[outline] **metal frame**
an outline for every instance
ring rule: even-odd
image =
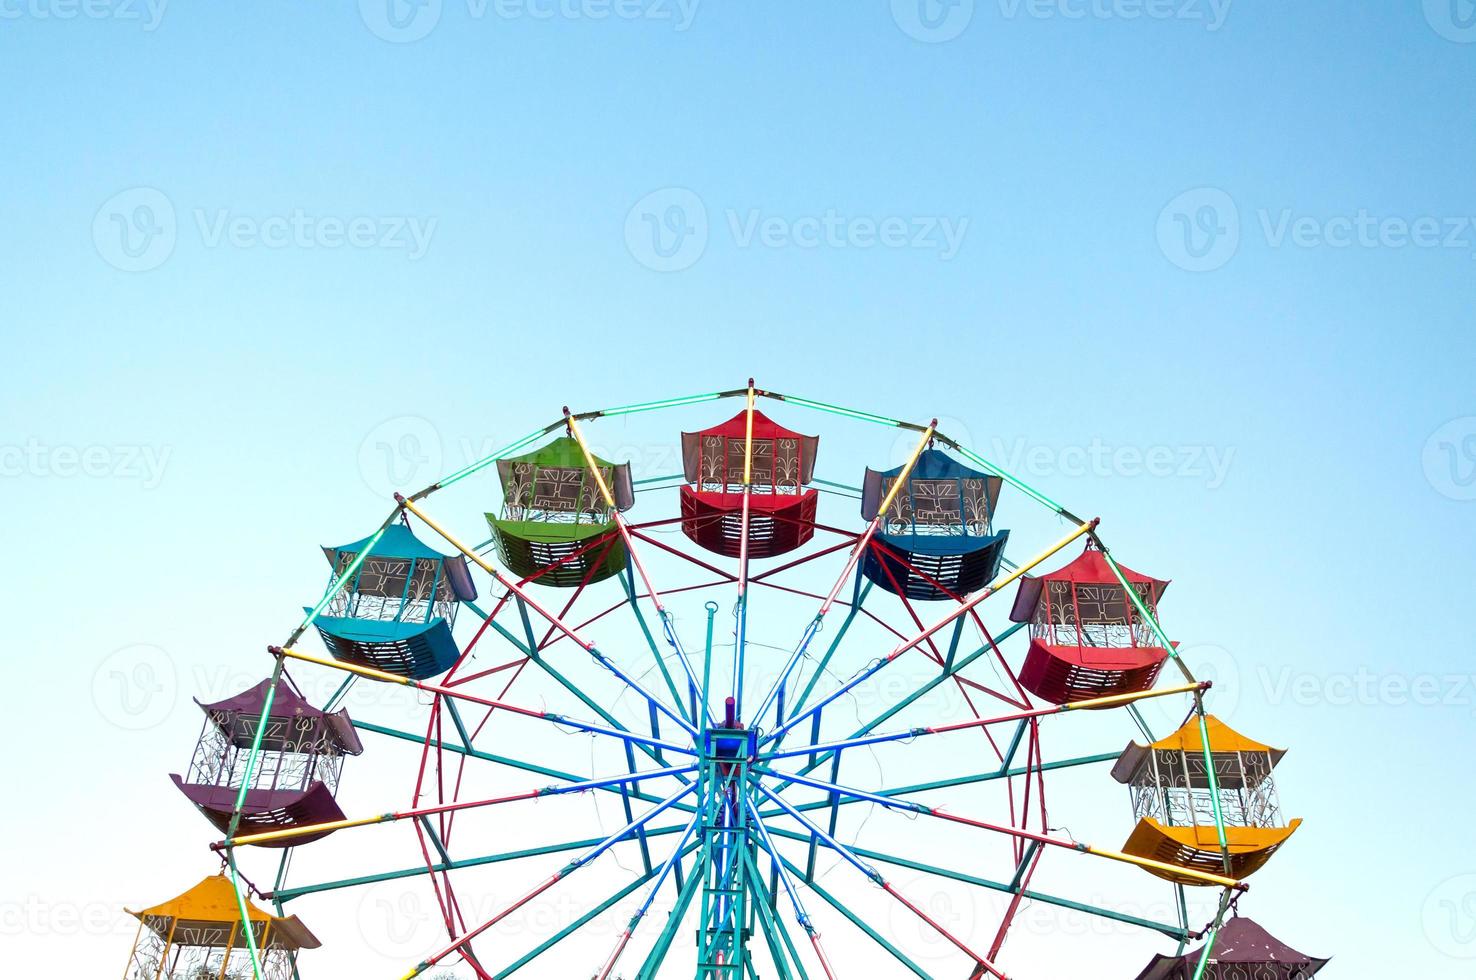
[[[835,975],[802,897],[808,891],[905,969],[921,977],[929,975],[816,877],[817,853],[828,851],[957,948],[976,976],[1007,977],[997,961],[1022,901],[1042,902],[1155,931],[1180,942],[1217,930],[1244,884],[1223,876],[1200,876],[1222,889],[1217,916],[1201,930],[1191,928],[1181,886],[1175,886],[1180,922],[1163,924],[1029,888],[1032,875],[1048,854],[1064,850],[1147,867],[1153,862],[1053,835],[1048,829],[1045,773],[1110,760],[1116,752],[1047,761],[1041,739],[1042,719],[1083,707],[1124,709],[1141,725],[1136,700],[1189,695],[1203,727],[1205,685],[1197,682],[1100,540],[1096,520],[1086,521],[934,428],[759,388],[747,387],[564,416],[410,496],[400,496],[377,534],[335,575],[321,601],[273,653],[274,666],[263,718],[289,664],[307,663],[421,690],[431,698],[424,736],[357,719],[359,730],[423,745],[415,795],[435,802],[394,812],[257,835],[236,834],[245,791],[261,762],[260,730],[247,756],[236,818],[217,848],[230,872],[244,920],[248,885],[238,871],[238,848],[265,839],[400,821],[414,827],[425,864],[288,888],[287,850],[274,889],[256,893],[280,905],[303,896],[423,874],[432,879],[449,941],[403,975],[408,980],[458,955],[484,980],[506,978],[646,888],[619,941],[594,975],[608,978],[668,883],[672,910],[635,976],[656,977],[673,953],[682,926],[695,919],[694,968],[696,978],[753,976],[753,937],[760,937],[773,968],[783,979]],[[631,525],[621,515],[582,435],[582,425],[596,420],[742,397],[747,405],[743,522],[752,482],[752,420],[757,398],[919,434],[918,444],[873,522],[861,534],[816,525],[840,540],[755,576],[743,551],[735,575],[648,535],[671,519]],[[909,626],[899,630],[866,606],[872,585],[854,573],[899,486],[922,450],[939,442],[1068,523],[1065,536],[926,626],[910,601],[899,596]],[[470,548],[424,510],[422,501],[562,429],[577,440],[629,554],[619,601],[575,624],[571,614],[586,596],[586,579],[556,612],[489,563],[486,544]],[[991,637],[976,609],[980,604],[1083,535],[1099,546],[1150,630],[1186,677],[1184,686],[1085,703],[1038,709],[1020,687],[999,646],[1021,627]],[[469,603],[481,622],[459,660],[438,685],[313,656],[294,648],[315,619],[355,581],[364,556],[391,523],[415,518],[489,575],[502,594],[487,613]],[[618,797],[626,822],[610,836],[453,858],[453,821],[462,813],[519,800],[587,792]],[[1000,881],[860,847],[839,837],[839,814],[856,802],[921,815],[1009,840],[1016,861]],[[502,919],[615,848],[637,845],[642,873],[498,973],[484,964],[472,945]],[[842,783],[841,763],[848,749],[972,731],[997,765],[948,779],[866,789]],[[614,775],[589,777],[490,752],[478,742],[497,714],[537,719],[582,732],[623,750],[627,765]],[[771,686],[745,720],[749,601],[756,587],[812,596],[822,602]],[[872,861],[1011,895],[986,952],[949,933],[878,871]],[[453,880],[462,869],[565,852],[578,855],[507,908],[480,922],[465,922]],[[827,709],[905,655],[938,668],[890,706],[841,739],[823,730]],[[731,673],[715,664],[714,622],[719,605],[707,602],[703,655],[689,656],[665,598],[680,591],[736,586]],[[567,642],[624,685],[647,710],[640,727],[616,716],[550,660],[550,649]],[[888,652],[823,694],[823,681],[854,623],[863,618],[886,627],[900,641]],[[621,606],[629,606],[661,684],[650,691],[635,678],[636,651],[605,652],[584,633]],[[994,822],[949,813],[909,797],[965,785],[998,781],[1003,786],[1009,818]],[[973,719],[890,733],[877,732],[888,720],[946,682],[960,690]],[[548,775],[555,782],[542,790],[487,799],[461,799],[462,774],[471,762]],[[508,702],[509,691],[530,664],[592,711],[600,720],[586,722]],[[716,579],[661,592],[639,555],[641,546],[675,554]],[[790,573],[844,550],[845,564],[827,594],[787,585]],[[469,667],[470,654],[485,637],[509,644],[517,656],[494,667]],[[817,660],[808,651],[834,606],[846,609],[837,633]],[[997,691],[962,674],[981,659],[1003,673],[1011,690]],[[1220,792],[1210,763],[1212,816],[1228,859]],[[973,623],[987,641],[967,654],[958,648],[965,623]],[[256,978],[264,980],[262,958],[248,930],[248,949]],[[496,698],[473,694],[469,688],[490,679],[501,685]],[[648,625],[641,604],[653,608],[666,653]],[[998,701],[1008,713],[982,712],[975,700]],[[809,948],[794,942],[786,917],[809,939]],[[1007,740],[993,737],[993,726],[1011,726]],[[826,765],[828,779],[808,775]]]

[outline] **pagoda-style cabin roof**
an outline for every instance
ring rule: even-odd
[[[1010,617],[1014,622],[1027,622],[1032,619],[1047,582],[1068,582],[1078,585],[1102,584],[1121,585],[1103,552],[1089,543],[1081,555],[1059,569],[1037,576],[1027,576],[1021,579]],[[1150,610],[1155,606],[1170,583],[1135,571],[1118,561],[1117,566],[1130,584],[1143,587],[1139,592],[1146,591]]]
[[[269,725],[261,743],[264,751],[293,750],[293,746],[316,741],[334,743],[344,754],[359,755],[364,749],[346,710],[325,712],[311,705],[285,682],[278,684],[271,708],[269,719],[288,721],[287,731],[275,730]],[[257,724],[261,716],[270,682],[269,678],[234,696],[212,703],[196,702],[237,748],[249,748],[253,743]],[[312,738],[304,737],[304,722],[312,726]]]
[[[1133,783],[1143,770],[1152,766],[1152,752],[1156,750],[1181,751],[1196,757],[1203,757],[1204,742],[1197,717],[1191,717],[1178,731],[1149,745],[1130,742],[1113,767],[1112,776],[1123,785]],[[1206,715],[1205,722],[1212,752],[1215,756],[1241,754],[1269,754],[1273,768],[1286,753],[1285,749],[1275,748],[1240,734],[1213,715]],[[1238,785],[1239,771],[1220,772],[1220,785],[1230,788]]]
[[[173,945],[224,946],[232,939],[232,927],[240,921],[240,909],[234,887],[223,873],[205,879],[189,890],[167,901],[146,909],[128,912],[167,942],[173,937]],[[245,906],[259,943],[268,932],[276,945],[293,951],[317,948],[322,944],[296,916],[273,917],[247,900]],[[232,944],[234,948],[246,948],[246,938],[242,930],[236,929]]]
[[[578,441],[565,435],[530,453],[498,460],[497,466],[504,493],[506,506],[553,512],[581,512],[604,511],[605,503],[596,482],[590,474],[584,453]],[[602,471],[619,511],[627,510],[634,504],[634,492],[629,463],[618,464],[590,454],[596,466]]]
[[[476,599],[477,591],[463,556],[444,554],[426,545],[406,526],[399,522],[388,525],[367,556],[372,559],[415,561],[443,561],[445,578],[458,601],[471,601]],[[323,546],[322,551],[336,573],[343,565],[345,559],[359,554],[374,537],[371,535],[341,546]],[[355,583],[349,582],[346,587],[352,589]],[[360,589],[368,592],[361,581]]]
[[[929,448],[919,455],[907,479],[907,485],[899,490],[885,516],[882,531],[886,533],[906,533],[917,526],[960,525],[978,535],[987,534],[994,515],[1003,479],[969,468],[939,450]],[[866,469],[861,505],[862,517],[869,521],[875,518],[885,497],[905,468],[901,465],[885,471]]]
[[[1279,941],[1251,919],[1237,916],[1225,922],[1216,937],[1205,978],[1209,980],[1229,980],[1240,977],[1264,978],[1268,980],[1302,980],[1313,977],[1328,963],[1328,959],[1308,956]],[[1135,980],[1188,980],[1193,977],[1202,953],[1202,948],[1177,957],[1157,955]]]
[[[756,408],[753,412],[753,483],[756,488],[768,488],[793,493],[812,481],[818,437],[802,434],[779,425]],[[742,487],[744,445],[749,433],[746,409],[721,424],[696,432],[682,432],[682,443],[685,480],[691,484],[723,484],[727,486]],[[774,472],[779,442],[795,442],[797,471],[783,474]],[[718,456],[713,454],[714,440],[723,440]]]

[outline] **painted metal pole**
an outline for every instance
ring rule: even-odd
[[[491,628],[510,644],[521,651],[542,671],[596,714],[610,727],[625,732],[630,731],[610,711],[571,681],[549,663],[547,659],[538,652],[536,645],[526,645],[502,625],[492,620],[473,603],[463,603],[485,620],[489,620]],[[649,746],[637,742],[633,744],[654,761],[661,763],[657,752]],[[455,686],[448,682],[447,687]]]
[[[707,615],[706,620],[703,673],[700,690],[700,697],[704,705],[710,704],[710,690],[713,653],[714,629],[714,618],[719,609],[717,602],[709,601],[704,606]]]
[[[1207,936],[1205,945],[1195,969],[1192,980],[1202,980],[1211,961],[1214,949],[1232,893],[1227,890],[1222,896],[1215,918]]]
[[[834,604],[841,590],[849,579],[898,496],[903,490],[917,461],[926,449],[934,434],[937,418],[923,429],[921,437],[882,500],[877,512],[859,537],[848,555],[846,563],[790,657],[771,687],[755,715],[755,722],[761,721],[770,705],[779,697],[794,666],[801,660],[814,636],[820,631],[824,619]],[[776,724],[783,720],[776,718]]]
[[[304,896],[380,883],[384,881],[398,880],[511,862],[529,858],[583,850],[600,842],[603,836],[563,842],[536,847],[439,862],[433,865],[420,864],[416,866],[289,888],[282,888],[265,896],[278,903],[285,903]],[[677,825],[668,825],[660,827],[644,829],[644,834],[651,839],[667,836],[680,832],[683,828]]]
[[[923,980],[934,980],[933,976],[925,971],[903,953],[880,933],[815,880],[808,880],[807,887],[861,931],[885,950],[899,963]],[[782,865],[794,875],[801,875],[803,871],[787,859],[781,858]],[[788,832],[779,832],[782,837]]]
[[[696,787],[688,785],[579,856],[514,903],[476,927],[453,939],[450,944],[420,963],[400,980],[412,980],[463,946],[469,943],[530,901],[579,869],[586,866],[616,843],[691,793]]]
[[[1026,710],[1005,715],[935,726],[918,727],[899,732],[877,734],[825,743],[816,743],[798,748],[760,752],[755,758],[762,761],[836,751],[850,748],[918,738],[923,736],[949,733],[1082,710],[1096,710],[1123,705],[1143,700],[1188,693],[1194,693],[1211,686],[1211,682],[1200,683],[1108,696]]]
[[[615,948],[605,962],[603,967],[596,976],[596,980],[607,980],[632,937],[635,930],[647,914],[666,879],[684,852],[687,844],[697,825],[700,815],[694,815],[683,832],[678,844],[673,850],[670,856],[657,873],[645,899],[632,916],[618,940]]]
[[[532,709],[502,701],[482,697],[451,688],[359,665],[287,649],[274,648],[274,652],[283,657],[341,670],[379,681],[410,687],[433,694],[519,715],[594,734],[606,736],[663,750],[690,755],[697,754],[693,746],[640,735],[624,730],[570,718],[561,714]]]
[[[518,451],[542,438],[559,427],[561,420],[546,425],[447,476],[440,479],[412,495],[411,499],[419,500],[429,496],[438,490],[449,486],[495,463],[501,458]]]
[[[865,736],[887,721],[896,716],[932,690],[959,674],[991,650],[998,651],[1000,644],[1029,624],[1016,623],[996,637],[931,678],[921,683],[911,692],[900,698],[851,734],[852,738]],[[822,752],[800,769],[803,774],[813,771],[833,758],[834,753]],[[782,783],[777,790],[782,793],[786,787]],[[776,740],[775,747],[781,743]]]
[[[702,875],[698,874],[694,869],[680,893],[666,924],[638,973],[637,980],[652,980],[665,959],[677,931],[702,881]]]
[[[853,845],[852,850],[860,857],[899,868],[920,872],[969,885],[1007,894],[1014,894],[1012,883],[995,881],[960,871]],[[1025,890],[1024,897],[1028,900],[1097,916],[1105,919],[1154,931],[1176,941],[1183,939],[1186,933],[1182,928],[1126,914],[1117,910],[1104,908],[1033,890]],[[810,834],[771,825],[770,832],[774,836],[800,843],[808,843]],[[818,882],[807,880],[806,887],[818,893]],[[787,864],[795,874],[802,876],[803,872]]]
[[[634,538],[606,480],[586,442],[575,418],[566,406],[564,410],[568,430],[580,448],[588,471],[592,476],[624,543],[633,566],[643,582],[661,621],[666,638],[678,658],[692,688],[696,688],[698,683],[692,664],[676,632],[672,618],[663,601],[661,592],[651,579],[635,546]],[[633,594],[630,600],[634,608],[636,599]]]
[[[227,832],[228,837],[234,836],[239,826],[249,791],[254,781],[262,745],[278,686],[283,676],[284,662],[282,656],[277,656],[259,717]],[[356,575],[369,554],[401,512],[398,506],[384,520],[362,549],[332,582],[319,601],[290,635],[286,646],[295,643],[323,610]],[[233,853],[227,849],[227,863],[231,872],[230,878],[241,915],[241,920],[255,980],[264,980],[254,932],[250,927],[246,898],[241,888]]]
[[[961,940],[950,933],[899,892],[874,868],[866,864],[848,848],[759,781],[755,781],[753,785],[772,802],[778,805],[807,828],[811,834],[824,843],[879,887],[927,924],[942,937],[1000,980],[1010,980],[1007,976],[987,958],[973,951]]]
[[[376,825],[510,803],[581,792],[692,772],[697,769],[697,764],[661,769],[550,786],[500,797],[440,804],[359,818],[345,819],[238,836],[211,845],[213,849],[253,845],[345,829]]]
[[[521,598],[525,603],[613,674],[641,696],[658,711],[666,715],[695,738],[699,732],[685,716],[658,699],[616,665],[590,641],[584,639],[560,617],[544,607],[524,589],[504,576],[494,567],[429,516],[412,501],[398,498],[405,507],[455,548],[492,576],[499,585]]]
[[[752,473],[752,452],[755,396],[754,379],[750,377],[748,381],[745,415],[745,432],[742,500],[740,523],[739,568],[737,583],[737,629],[735,639],[733,683],[732,697],[735,701],[738,719],[742,718],[745,671],[747,607],[747,589],[749,570],[749,538],[751,511]],[[762,717],[762,706],[754,721]]]
[[[963,446],[953,439],[940,432],[936,436],[951,448],[966,456],[970,461],[981,466],[1057,514],[1079,522],[1078,518],[1037,490],[1007,471]],[[883,416],[801,397],[773,392],[764,392],[766,396],[789,403],[823,412],[890,427],[919,429],[918,426]]]
[[[1195,707],[1201,739],[1212,811],[1224,868],[1228,876],[1232,867],[1225,821],[1220,799],[1219,781],[1209,737],[1202,691],[1195,694]],[[1148,624],[1162,646],[1187,680],[1193,682],[1194,678],[1190,669],[1178,655],[1174,646],[1163,629],[1154,611],[1149,609],[1136,589],[1131,584],[1105,545],[1094,531],[1092,537],[1141,619]]]
[[[754,766],[756,773],[877,804],[890,809],[918,814],[1011,836],[1019,839],[1093,855],[1147,869],[1163,871],[1194,878],[1206,884],[1242,890],[1249,887],[1239,880],[1073,841],[1060,839],[1014,827],[958,816],[924,804],[899,799],[793,774],[775,772]],[[811,823],[797,810],[761,785],[760,790],[793,816],[812,827]]]
[[[611,895],[560,930],[548,939],[495,975],[492,980],[505,980],[556,945],[574,934],[594,919],[633,893],[657,873],[653,869]],[[698,846],[694,843],[688,845],[681,858],[688,856]],[[682,829],[673,827],[673,831]]]
[[[758,812],[751,795],[745,794],[744,801],[758,830],[757,838],[760,845],[773,861],[783,888],[791,903],[796,920],[810,939],[828,980],[835,980],[835,974],[819,941],[819,935],[792,882],[789,874],[780,863],[778,854],[768,830]]]
[[[848,692],[907,651],[919,645],[960,617],[967,614],[985,600],[1018,579],[1074,541],[1093,530],[1098,522],[1094,520],[1079,525],[1055,543],[1015,570],[998,578],[977,595],[960,604],[936,623],[893,649],[889,654],[855,676],[843,685],[800,713],[791,715],[788,720],[764,737],[765,743],[781,737],[784,733]]]

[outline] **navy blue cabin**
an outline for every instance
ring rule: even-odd
[[[993,532],[992,523],[1002,479],[966,467],[936,449],[924,450],[886,512],[862,563],[862,573],[887,591],[917,600],[935,600],[960,597],[983,588],[996,575],[1009,531]],[[887,471],[866,470],[861,516],[872,521],[903,470],[901,466]]]
[[[446,672],[460,655],[451,631],[459,602],[475,600],[477,592],[463,557],[444,555],[426,546],[406,526],[393,523],[376,542],[353,577],[335,594],[315,623],[328,650],[338,660],[421,680]],[[333,570],[330,586],[354,561],[372,538],[323,549]]]

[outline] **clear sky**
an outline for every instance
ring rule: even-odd
[[[1468,0],[1352,4],[1318,0],[916,0],[742,4],[700,0],[384,0],[231,5],[135,0],[1,0],[0,325],[5,341],[0,477],[7,497],[8,790],[0,842],[0,931],[8,975],[115,976],[133,934],[121,909],[163,900],[212,870],[209,828],[169,786],[199,729],[190,697],[224,695],[269,670],[262,644],[279,641],[324,582],[316,545],[356,539],[384,516],[390,490],[417,486],[575,409],[759,384],[944,427],[1083,515],[1096,515],[1125,561],[1176,581],[1164,610],[1171,631],[1219,682],[1220,711],[1251,735],[1292,749],[1281,771],[1283,803],[1308,822],[1257,881],[1242,908],[1294,946],[1335,959],[1327,978],[1469,977],[1476,962],[1476,855],[1468,835],[1476,662],[1468,617],[1476,555],[1476,189],[1476,10]],[[374,940],[374,905],[341,892],[299,909],[328,942],[305,975],[396,975],[423,950]],[[1022,979],[1096,962],[1127,978],[1163,943],[1038,914],[1013,964]],[[414,759],[374,745],[347,773],[356,806],[403,806]],[[848,483],[898,449],[876,432],[838,436],[821,474]],[[681,413],[605,440],[634,448],[642,474],[666,472]],[[1100,771],[1061,799],[1128,827],[1128,795]],[[1114,878],[1080,884],[1103,902],[1163,902],[1167,890]],[[497,497],[488,482],[452,510],[469,535]],[[364,852],[337,850],[325,877],[367,868]],[[1029,508],[1006,493],[1005,522]]]

